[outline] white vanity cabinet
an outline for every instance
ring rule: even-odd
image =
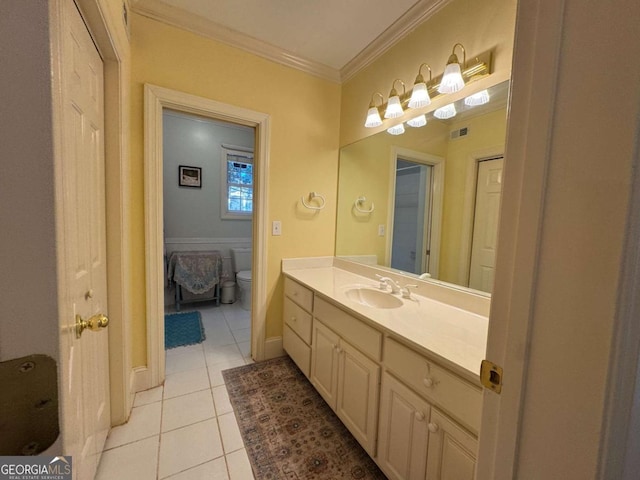
[[[311,370],[310,380],[315,387],[371,457],[375,455],[380,372],[379,360],[382,334],[364,323],[321,299],[316,299],[313,326]],[[373,358],[369,358],[357,345],[369,354],[373,353]]]
[[[312,320],[313,300],[314,296],[313,291],[288,278],[285,278],[285,292],[283,314],[283,348],[294,361],[303,373],[309,378],[310,370],[312,325]]]
[[[462,425],[477,433],[479,425],[481,404],[481,389],[443,369],[418,353],[388,337],[385,341],[385,356],[384,364],[387,368],[382,381],[379,429],[378,463],[390,479],[398,480],[472,480],[474,476],[477,446],[477,438]],[[440,410],[446,409],[448,416]],[[452,420],[449,414],[458,421]]]
[[[367,308],[366,313],[347,301],[337,288],[336,277],[345,284],[345,273],[331,268],[318,267],[287,276],[285,282],[283,341],[284,348],[353,435],[391,480],[473,480],[475,469],[482,402],[482,390],[478,381],[463,365],[425,346],[424,333],[416,331],[413,322],[422,322],[423,314],[410,305],[405,316],[399,317],[400,309],[392,315]],[[464,348],[465,343],[454,336],[463,328],[455,322],[482,321],[471,311],[465,319],[456,318],[461,312],[456,309],[450,313],[455,317],[450,323],[440,321],[443,330],[434,332],[446,342],[455,340],[455,344],[446,344],[448,351],[454,346]],[[477,344],[466,341],[470,345],[477,349]],[[425,302],[425,308],[432,308]]]

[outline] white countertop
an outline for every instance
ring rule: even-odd
[[[363,276],[335,266],[322,266],[310,268],[284,268],[285,275],[317,292],[350,312],[387,332],[403,339],[419,349],[426,355],[432,357],[466,378],[478,383],[480,366],[481,361],[485,358],[488,328],[488,318],[484,316],[414,293],[411,299],[402,299],[403,303],[401,307],[388,309],[365,306],[348,298],[345,292],[355,286],[369,286],[377,289],[379,283],[371,277]]]

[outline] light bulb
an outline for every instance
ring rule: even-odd
[[[409,108],[421,108],[429,105],[431,102],[426,83],[422,82],[423,83],[416,83],[413,88],[411,97],[408,104]]]
[[[490,98],[489,92],[485,89],[470,96],[466,97],[464,101],[465,105],[470,106],[477,106],[485,104],[489,102]]]
[[[434,116],[439,119],[446,119],[454,117],[457,113],[454,104],[449,104],[445,106],[437,109],[436,109],[434,113]]]
[[[464,87],[464,81],[461,72],[460,64],[456,62],[447,64],[443,76],[442,80],[438,88],[438,91],[443,94],[454,93],[460,90]]]
[[[365,127],[369,128],[378,127],[383,123],[378,110],[377,107],[369,107],[366,120]]]
[[[394,126],[387,129],[387,132],[392,135],[399,135],[404,133],[405,131],[404,126],[401,122],[400,124]]]
[[[401,105],[399,95],[390,96],[384,116],[386,118],[396,118],[402,116],[404,112]]]
[[[416,128],[421,127],[427,124],[427,120],[425,115],[423,114],[422,114],[406,122],[409,126]]]

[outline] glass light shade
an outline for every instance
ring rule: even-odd
[[[368,111],[366,120],[365,127],[369,128],[378,127],[383,123],[378,110],[377,107],[370,107]]]
[[[426,83],[416,83],[413,88],[411,97],[408,104],[409,108],[421,108],[426,106],[430,104],[431,102]]]
[[[468,106],[477,106],[485,104],[489,102],[490,96],[487,90],[484,90],[472,95],[465,98],[464,104]]]
[[[404,133],[405,131],[404,126],[401,122],[400,124],[394,126],[388,129],[387,130],[388,133],[392,135],[399,135]]]
[[[436,118],[441,119],[446,119],[454,117],[457,113],[454,104],[449,104],[445,106],[435,110],[434,115]]]
[[[443,94],[454,93],[460,90],[464,87],[464,81],[462,77],[461,69],[459,63],[449,63],[446,67],[440,84],[437,91]]]
[[[384,116],[386,118],[396,118],[402,116],[404,112],[401,105],[399,95],[390,96]]]
[[[425,115],[423,114],[422,114],[406,122],[409,126],[416,128],[421,127],[427,124],[427,120]]]

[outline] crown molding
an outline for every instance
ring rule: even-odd
[[[377,59],[404,37],[450,2],[452,0],[420,0],[388,28],[343,67],[340,71],[341,82],[346,82]]]
[[[293,68],[332,82],[339,83],[347,81],[382,55],[401,39],[451,1],[452,0],[420,0],[355,57],[339,70],[303,57],[228,28],[215,22],[161,2],[150,0],[130,0],[131,10],[138,14],[246,51],[283,65]]]
[[[336,69],[308,59],[223,26],[217,23],[199,16],[161,2],[146,0],[132,0],[131,10],[138,14],[164,23],[220,42],[246,51],[283,65],[291,67],[332,82],[340,83],[340,72]]]

